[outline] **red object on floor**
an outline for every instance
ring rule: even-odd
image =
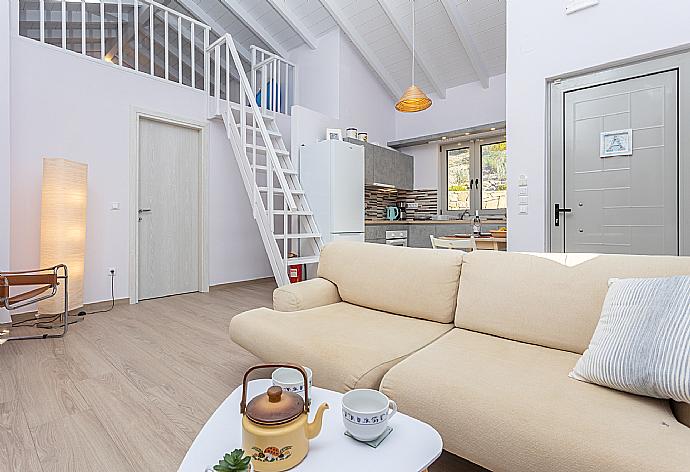
[[[298,264],[288,266],[288,274],[290,282],[293,283],[301,282],[303,279],[303,266]],[[288,257],[296,257],[293,253]]]

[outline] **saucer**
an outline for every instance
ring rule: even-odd
[[[388,436],[393,430],[391,426],[387,426],[383,433],[377,438],[369,441],[362,441],[358,439],[351,435],[350,431],[345,431],[345,435],[357,441],[368,445],[374,448],[378,447]]]

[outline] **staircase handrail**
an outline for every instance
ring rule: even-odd
[[[219,104],[221,95],[219,82],[220,60],[220,49],[224,42],[226,49],[226,59],[229,52],[239,76],[240,90],[240,104],[241,110],[245,110],[247,98],[266,148],[267,159],[272,165],[272,171],[276,174],[280,187],[283,191],[285,199],[290,210],[296,210],[297,206],[286,177],[265,123],[261,109],[256,102],[256,98],[250,85],[234,42],[230,34],[226,34],[207,48],[206,54],[210,55],[211,51],[215,51],[215,67],[216,71],[215,92],[216,103]],[[226,99],[229,110],[230,102],[230,82],[226,80]],[[242,141],[244,146],[244,138]]]

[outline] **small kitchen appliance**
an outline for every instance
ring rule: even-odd
[[[396,206],[389,206],[387,207],[386,208],[386,219],[390,221],[393,221],[399,218],[400,214],[400,209]]]
[[[408,205],[407,207],[407,202],[403,201],[400,201],[396,203],[396,205],[400,211],[398,219],[401,220],[406,220],[407,218],[407,211]]]

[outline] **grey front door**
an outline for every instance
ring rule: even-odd
[[[565,92],[563,106],[563,198],[552,206],[554,224],[562,226],[558,234],[564,239],[561,246],[566,252],[582,252],[636,254],[678,254],[678,105],[677,70],[673,70]],[[631,153],[626,151],[626,130],[632,130]],[[622,153],[602,158],[604,150]],[[620,132],[607,138],[601,133]]]

